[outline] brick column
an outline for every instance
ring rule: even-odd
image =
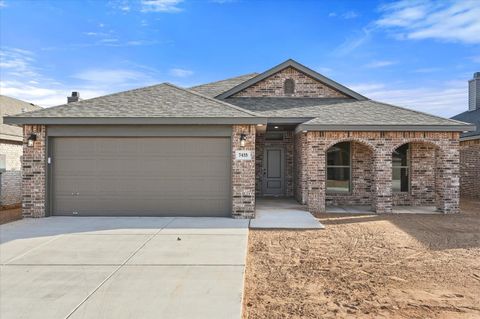
[[[308,192],[307,189],[307,181],[306,164],[307,154],[306,133],[297,133],[294,138],[294,194],[297,201],[303,205],[307,203]]]
[[[438,210],[444,213],[458,213],[459,211],[460,182],[459,178],[460,174],[460,166],[459,143],[458,141],[453,141],[444,146],[437,151],[437,172],[436,185],[436,205]]]
[[[324,138],[321,136],[324,132],[307,132],[306,143],[306,148],[307,158],[305,167],[307,175],[307,189],[308,193],[307,202],[307,207],[310,212],[315,213],[321,213],[325,212],[325,199],[326,163],[325,152],[326,152]]]
[[[378,147],[375,151],[373,162],[373,186],[372,190],[373,194],[372,207],[376,213],[380,214],[385,213],[392,213],[392,155],[388,148],[383,145]]]
[[[46,127],[42,125],[25,125],[24,128],[22,165],[22,212],[24,217],[45,217],[46,199]],[[27,139],[32,134],[36,134],[36,140],[34,143],[33,147],[27,146]]]
[[[255,141],[256,129],[254,125],[233,125],[232,130],[232,215],[233,218],[255,218]],[[238,150],[247,151],[251,151],[251,160],[235,160],[235,152]],[[240,138],[241,134],[246,134],[246,141],[244,147],[240,146]]]

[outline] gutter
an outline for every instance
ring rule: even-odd
[[[458,132],[473,131],[476,129],[475,125],[333,125],[311,124],[301,124],[296,127],[295,133],[307,131],[414,131],[437,132],[449,132],[453,131]]]
[[[235,117],[231,118],[207,117],[147,117],[143,118],[137,117],[74,117],[18,117],[12,116],[10,117],[4,117],[4,124],[17,124],[24,125],[28,124],[39,125],[135,125],[150,124],[173,125],[222,125],[245,124],[260,124],[267,125],[267,117]]]

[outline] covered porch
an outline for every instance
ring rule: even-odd
[[[308,212],[317,213],[458,213],[459,197],[459,161],[457,132],[314,132],[296,131],[293,125],[268,125],[265,130],[256,133],[255,190],[257,202],[261,204],[264,198],[294,198],[299,204],[306,205]]]

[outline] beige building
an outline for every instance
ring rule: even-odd
[[[0,95],[0,207],[9,207],[21,204],[21,162],[23,138],[23,130],[21,126],[3,124],[3,116],[15,115],[19,113],[33,111],[41,108],[33,104],[9,97]]]

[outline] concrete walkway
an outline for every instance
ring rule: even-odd
[[[241,318],[243,279],[247,246],[248,220],[237,220],[225,218],[127,218],[50,217],[42,219],[25,219],[0,226],[0,319],[21,318],[50,318],[103,318],[107,319],[138,318]]]
[[[269,229],[323,229],[324,227],[313,215],[306,211],[305,207],[297,203],[294,199],[276,198],[260,198],[256,200],[256,218],[250,221],[250,228]]]

